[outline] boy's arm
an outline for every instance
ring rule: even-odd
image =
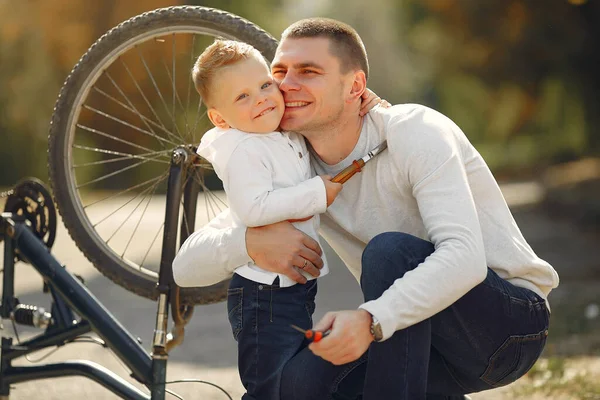
[[[235,226],[229,208],[221,213],[206,225],[190,235],[181,247],[173,262],[173,274],[175,282],[182,287],[209,286],[231,277],[237,267],[252,261],[246,250],[246,228],[242,226]]]
[[[292,219],[301,219],[325,212],[327,206],[327,202],[325,186],[322,178],[316,177],[302,182],[294,186],[276,189],[273,188],[273,173],[283,172],[285,171],[273,171],[260,159],[264,158],[250,147],[246,146],[239,146],[231,156],[227,169],[228,198],[230,206],[245,225],[251,227],[261,226]],[[247,140],[245,144],[251,144]]]

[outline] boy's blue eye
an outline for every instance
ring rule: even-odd
[[[272,83],[270,82],[266,82],[268,83],[264,83],[261,87],[261,89],[265,89],[270,86],[271,86]]]
[[[245,98],[246,96],[247,98],[247,94],[242,94],[235,100],[241,100]]]

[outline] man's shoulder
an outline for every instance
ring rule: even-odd
[[[458,128],[451,120],[443,114],[429,107],[423,105],[410,103],[395,105],[387,109],[379,108],[372,113],[371,118],[379,130],[384,132],[386,137],[392,136],[396,139],[400,137],[407,139],[414,136],[422,140],[432,140],[450,135]]]
[[[390,152],[400,158],[422,157],[427,154],[434,156],[450,153],[461,147],[460,143],[464,140],[462,132],[450,119],[441,113],[429,107],[418,104],[402,104],[377,111],[374,116],[375,123],[379,128],[381,136],[387,140]]]
[[[373,110],[374,117],[380,119],[388,124],[419,125],[425,125],[445,123],[450,122],[450,119],[443,114],[430,107],[424,105],[412,103],[408,103],[404,104],[400,104],[387,108],[378,107],[377,109]]]

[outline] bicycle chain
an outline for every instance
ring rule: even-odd
[[[14,188],[3,192],[0,192],[0,199],[2,199],[14,194],[15,192]]]

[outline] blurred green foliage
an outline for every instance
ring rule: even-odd
[[[3,145],[0,149],[0,185],[10,185],[22,177],[33,175],[46,181],[46,137],[54,103],[63,81],[86,49],[105,32],[122,21],[145,11],[170,5],[191,4],[220,8],[251,20],[277,37],[288,24],[301,18],[313,16],[328,16],[347,22],[359,31],[369,52],[371,69],[369,87],[392,103],[415,102],[430,105],[454,119],[484,156],[495,173],[513,178],[528,177],[546,165],[600,153],[600,137],[596,132],[600,117],[598,91],[600,83],[596,69],[599,64],[600,4],[590,0],[549,0],[541,2],[510,0],[484,2],[473,0],[231,0],[181,1],[151,0],[141,1],[27,0],[19,2],[0,0],[0,133]]]

